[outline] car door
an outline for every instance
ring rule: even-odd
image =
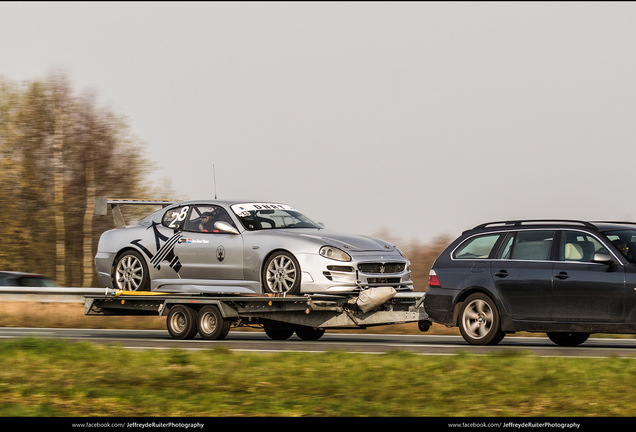
[[[215,229],[214,223],[218,221],[227,222],[234,226],[233,222],[223,207],[212,205],[193,205],[182,214],[188,214],[179,224],[181,236],[175,245],[174,252],[182,264],[178,275],[183,279],[201,279],[210,281],[243,280],[243,240],[241,235],[224,232]]]
[[[596,322],[619,323],[624,321],[625,293],[625,266],[619,263],[611,265],[592,262],[593,255],[598,252],[609,253],[608,249],[601,240],[586,232],[571,230],[563,230],[560,234],[559,259],[554,266],[553,294],[554,300],[554,321],[577,322]]]
[[[514,319],[521,320],[550,320],[552,316],[553,305],[552,296],[552,281],[553,263],[551,259],[555,230],[527,230],[509,233],[502,246],[496,260],[492,260],[491,267],[492,277],[497,291],[504,307],[509,315]]]

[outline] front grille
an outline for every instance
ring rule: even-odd
[[[346,272],[352,272],[354,271],[353,267],[349,266],[345,266],[329,265],[331,266],[327,266],[327,269],[331,271]]]
[[[372,278],[367,278],[367,283],[376,284],[398,284],[401,282],[400,278],[378,278],[370,277]]]
[[[359,263],[358,266],[359,271],[369,274],[387,274],[400,273],[404,271],[405,267],[405,263]]]

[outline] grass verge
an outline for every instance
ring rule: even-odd
[[[507,352],[486,356],[475,356],[462,353],[455,356],[422,356],[406,352],[395,352],[377,355],[336,352],[267,354],[239,353],[220,348],[195,352],[172,349],[164,351],[136,351],[119,347],[51,340],[20,339],[0,342],[0,416],[118,416],[206,416],[389,416],[393,417],[412,416],[453,417],[461,416],[521,417],[526,416],[622,416],[636,416],[635,394],[636,361],[628,358],[593,359],[561,358],[544,358],[521,352]]]

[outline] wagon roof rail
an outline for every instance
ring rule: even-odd
[[[526,220],[518,220],[498,221],[485,223],[477,226],[473,229],[487,228],[486,227],[498,225],[511,226],[534,225],[557,224],[577,224],[585,226],[591,228],[595,228],[594,224],[586,221],[577,220],[561,219],[530,219]]]
[[[159,199],[150,200],[142,199],[115,199],[99,197],[95,197],[95,204],[94,215],[107,215],[108,208],[110,207],[112,211],[115,224],[116,227],[124,227],[126,224],[121,211],[120,205],[160,205],[163,207],[175,203],[171,200]]]

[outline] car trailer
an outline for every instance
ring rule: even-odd
[[[174,339],[193,339],[198,333],[203,339],[221,340],[226,337],[231,327],[261,327],[272,340],[286,340],[294,334],[304,340],[318,340],[327,329],[364,329],[368,327],[417,322],[421,331],[427,331],[431,324],[423,306],[424,292],[397,293],[390,288],[383,287],[367,289],[355,294],[343,295],[329,295],[321,294],[286,296],[250,294],[211,294],[195,293],[191,294],[132,291],[115,291],[109,288],[104,295],[85,295],[85,315],[144,316],[166,316],[167,330]]]

